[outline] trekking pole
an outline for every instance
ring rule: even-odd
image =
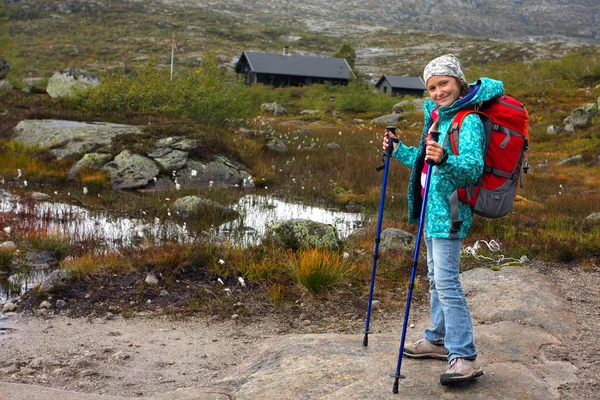
[[[384,151],[383,157],[384,165],[377,168],[377,171],[384,170],[381,193],[378,219],[374,251],[372,271],[367,313],[365,327],[362,331],[365,335],[363,341],[363,346],[368,346],[368,335],[373,332],[369,330],[370,319],[376,272],[381,230],[382,224],[386,190],[390,158],[393,152],[393,139],[389,136],[388,131],[395,135],[396,127],[394,126],[388,126],[386,129],[386,136],[388,136],[388,146]]]
[[[399,379],[405,379],[406,377],[400,373],[403,353],[411,301],[418,261],[420,246],[426,214],[426,209],[430,182],[434,161],[427,159],[426,161],[429,166],[427,171],[422,204],[415,247],[413,257],[413,261],[408,292],[404,320],[397,365],[395,373],[391,373],[390,376],[395,378],[393,389],[394,394],[398,394],[398,387]],[[437,142],[440,134],[438,131],[431,131],[431,140]]]

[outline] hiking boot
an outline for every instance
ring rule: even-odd
[[[404,355],[411,358],[431,358],[443,360],[447,360],[448,350],[442,345],[436,345],[424,339],[422,339],[413,343],[405,345],[403,352]]]
[[[446,370],[440,377],[440,384],[444,386],[456,384],[472,380],[484,374],[483,371],[479,364],[475,360],[471,361],[463,358],[456,358],[451,361]]]

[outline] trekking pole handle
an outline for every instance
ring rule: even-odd
[[[391,157],[393,152],[394,152],[394,148],[393,143],[398,143],[399,141],[396,137],[392,138],[389,134],[390,133],[394,135],[395,137],[396,131],[396,127],[394,126],[387,126],[386,129],[386,135],[388,138],[388,145],[384,151],[384,156]]]
[[[437,143],[439,140],[440,132],[436,130],[432,130],[430,133],[431,137],[431,140]],[[432,166],[436,164],[435,161],[431,160],[432,159],[427,159],[426,161],[428,165]]]

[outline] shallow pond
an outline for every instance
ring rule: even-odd
[[[0,190],[0,212],[14,214],[12,226],[19,225],[30,230],[58,231],[69,237],[73,244],[84,242],[97,244],[99,249],[108,250],[128,246],[136,246],[142,238],[149,238],[155,243],[166,241],[188,242],[197,238],[198,234],[188,229],[185,223],[178,223],[172,220],[155,218],[150,220],[110,215],[109,212],[91,211],[81,206],[60,202],[46,201],[24,201],[4,190]],[[240,213],[240,218],[211,229],[211,237],[229,240],[233,245],[244,246],[260,243],[265,233],[267,222],[294,219],[308,219],[333,225],[338,229],[341,238],[347,237],[353,230],[362,226],[364,221],[362,214],[344,212],[284,201],[269,195],[245,195],[231,207]],[[15,287],[25,290],[32,287],[44,277],[43,272],[38,271],[31,275],[14,275],[9,278],[0,279],[0,302],[15,295]]]

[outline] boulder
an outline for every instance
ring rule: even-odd
[[[172,203],[170,207],[172,214],[182,219],[205,217],[209,220],[227,221],[239,217],[239,213],[233,209],[219,204],[213,201],[197,196],[187,196],[178,199]]]
[[[327,144],[326,143],[325,148],[328,150],[336,151],[340,151],[342,149],[340,145],[335,142],[332,142]]]
[[[43,269],[52,267],[58,265],[58,261],[54,253],[50,251],[44,250],[31,250],[26,253],[24,258],[27,265],[28,265],[35,269]]]
[[[124,190],[141,188],[145,186],[157,176],[160,172],[156,163],[150,158],[137,154],[133,154],[128,150],[123,150],[120,154],[115,157],[113,161],[103,166],[101,169],[107,172],[110,176],[112,185],[115,190]]]
[[[75,179],[81,170],[86,167],[93,169],[99,169],[113,159],[112,155],[107,153],[90,153],[86,154],[70,168],[68,175],[70,179]]]
[[[312,129],[308,128],[305,128],[294,131],[293,135],[305,136],[314,137],[314,133]]]
[[[242,166],[229,160],[225,157],[219,156],[212,161],[206,162],[195,160],[188,160],[186,167],[182,169],[178,172],[178,181],[183,188],[204,187],[235,187],[248,188],[255,187],[250,174],[244,170]]]
[[[99,81],[97,77],[86,71],[69,67],[68,69],[55,73],[50,79],[47,84],[46,91],[52,98],[69,97],[73,95],[76,90],[83,90],[87,88],[99,85]]]
[[[405,100],[398,103],[393,106],[392,113],[398,114],[405,113],[416,113],[423,112],[424,108],[424,99],[415,99],[413,100]]]
[[[162,147],[148,154],[148,156],[156,161],[160,166],[162,171],[167,172],[176,171],[182,169],[186,165],[188,158],[188,152],[180,150],[176,150],[168,147]]]
[[[270,239],[276,244],[283,247],[295,249],[311,247],[340,248],[341,242],[337,229],[333,225],[302,219],[294,219],[283,221],[273,221],[267,224],[265,236]]]
[[[288,150],[284,142],[280,139],[274,138],[268,142],[266,146],[269,151],[274,153],[281,154],[285,154],[289,151]]]
[[[374,125],[396,125],[399,121],[402,115],[403,114],[388,114],[371,120],[371,124]]]
[[[289,112],[282,106],[278,103],[276,102],[272,102],[274,103],[264,103],[261,105],[261,109],[263,112],[277,116],[280,116],[289,114]]]
[[[78,159],[84,154],[93,152],[100,148],[110,146],[113,138],[123,135],[143,133],[141,127],[131,125],[104,123],[93,123],[62,120],[23,120],[14,128],[15,140],[29,146],[36,146],[42,149],[49,149],[52,154],[59,159],[68,158]]]
[[[572,125],[573,128],[581,128],[590,125],[592,121],[598,113],[598,104],[594,103],[590,103],[578,108],[572,112],[569,116],[565,118],[564,123]]]
[[[399,229],[391,228],[387,228],[382,232],[381,237],[380,249],[383,253],[384,251],[399,252],[409,252],[413,251],[414,246],[415,242],[415,235]]]
[[[45,293],[49,293],[59,289],[64,286],[64,281],[68,279],[69,275],[68,271],[62,270],[54,270],[49,274],[47,278],[42,281],[38,288],[39,291]]]
[[[14,88],[14,87],[9,81],[5,80],[0,80],[0,90],[13,90]]]
[[[589,215],[584,219],[592,221],[596,221],[600,220],[600,212],[596,212]]]
[[[555,125],[549,125],[546,131],[547,134],[559,134],[564,132],[564,129],[559,126]]]
[[[0,59],[0,79],[4,79],[7,76],[10,69],[10,66],[8,62],[4,60]]]
[[[172,149],[177,150],[189,152],[201,146],[202,142],[198,139],[187,138],[177,136],[173,137],[170,137],[158,140],[157,145],[158,148],[163,147],[168,147]]]
[[[562,161],[557,164],[559,166],[575,165],[578,164],[583,163],[585,162],[584,158],[580,155],[576,155],[576,156],[571,157]]]

